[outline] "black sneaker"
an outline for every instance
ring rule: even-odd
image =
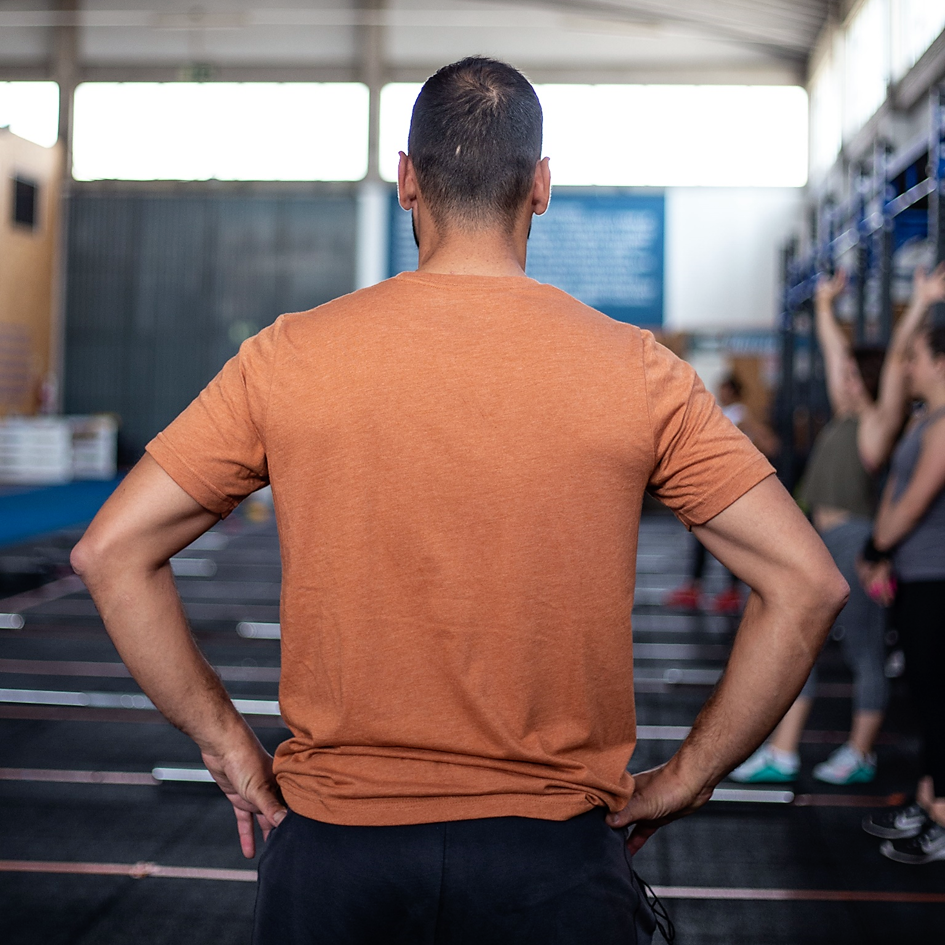
[[[873,836],[891,840],[910,838],[917,836],[929,819],[923,808],[914,802],[909,804],[888,808],[866,816],[862,822],[862,829]]]
[[[888,840],[881,844],[880,851],[884,856],[899,862],[918,865],[938,860],[945,860],[945,827],[929,820],[918,835],[910,838],[897,840]]]

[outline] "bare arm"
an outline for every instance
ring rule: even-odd
[[[210,771],[235,808],[243,855],[254,856],[253,814],[257,816],[265,836],[285,815],[272,772],[271,759],[232,703],[220,679],[198,649],[191,635],[168,560],[219,520],[184,492],[150,456],[145,455],[99,512],[72,553],[72,565],[89,588],[111,638],[136,681],[168,720],[196,742]]]
[[[906,361],[909,344],[931,305],[945,299],[945,264],[941,264],[928,276],[922,267],[916,269],[913,280],[913,293],[908,307],[894,329],[881,372],[877,402],[862,414],[858,430],[858,446],[861,460],[865,468],[872,471],[879,469],[888,459],[904,421],[908,404],[906,384]]]
[[[834,306],[837,299],[845,289],[847,281],[844,270],[838,270],[832,278],[820,277],[816,287],[814,305],[816,335],[823,355],[827,389],[832,411],[837,412],[844,401],[843,391],[845,373],[850,370],[851,358],[850,345],[835,316]]]
[[[890,550],[911,532],[928,509],[934,499],[945,486],[945,423],[939,420],[930,425],[924,434],[921,453],[911,480],[898,500],[893,500],[894,481],[890,480],[884,492],[873,532],[875,546],[882,551]]]
[[[658,827],[698,808],[708,800],[716,784],[762,742],[795,699],[807,677],[833,621],[847,599],[848,588],[818,536],[776,478],[770,476],[705,525],[692,529],[713,555],[749,585],[751,592],[725,673],[678,751],[666,764],[636,776],[636,789],[627,806],[608,820],[613,827],[637,824],[629,845],[634,853]]]

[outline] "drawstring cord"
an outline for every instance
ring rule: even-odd
[[[676,934],[675,927],[666,908],[649,884],[645,882],[633,868],[632,860],[625,844],[632,832],[632,825],[624,828],[624,855],[632,878],[639,884],[644,898],[653,912],[656,927],[668,945],[674,945]]]
[[[644,881],[639,875],[635,873],[636,878],[644,891],[645,896],[654,914],[657,928],[667,943],[671,945],[675,942],[676,933],[674,924],[671,919],[666,908],[649,884]]]

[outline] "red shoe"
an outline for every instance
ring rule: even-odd
[[[664,600],[664,606],[674,609],[685,610],[699,610],[701,606],[701,595],[699,590],[691,584],[686,584],[671,592]]]
[[[711,607],[713,613],[721,615],[736,616],[740,614],[743,608],[742,596],[739,590],[735,587],[731,587],[721,592],[713,599]]]

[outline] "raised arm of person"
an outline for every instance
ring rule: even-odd
[[[913,530],[938,494],[945,488],[945,423],[940,419],[932,422],[924,433],[921,452],[911,479],[897,500],[893,498],[896,485],[895,480],[891,477],[885,488],[873,532],[873,543],[878,550],[884,552],[890,550]]]
[[[231,701],[221,681],[199,650],[191,634],[170,567],[170,559],[220,519],[197,503],[147,453],[106,502],[72,553],[72,565],[88,587],[117,650],[139,685],[167,719],[196,742],[209,770],[235,809],[242,851],[247,858],[255,855],[254,814],[265,836],[286,814],[272,771],[272,760]]]
[[[930,275],[920,266],[914,272],[912,297],[909,304],[893,331],[880,376],[878,397],[874,405],[862,413],[858,433],[858,446],[863,467],[874,471],[880,468],[888,459],[905,419],[908,400],[906,385],[906,367],[909,344],[932,304],[945,300],[945,264],[940,264]]]
[[[823,355],[827,389],[832,411],[836,413],[846,405],[846,379],[849,371],[855,369],[849,342],[835,317],[834,304],[846,287],[847,281],[845,272],[839,268],[832,277],[821,276],[815,289],[814,307],[816,336]]]
[[[635,824],[628,846],[635,853],[659,827],[704,805],[720,780],[755,749],[772,730],[799,693],[849,590],[822,542],[778,480],[772,474],[708,522],[691,530],[716,558],[750,586],[751,592],[725,673],[676,754],[663,765],[635,776],[635,792],[625,808],[607,820],[614,828]]]

